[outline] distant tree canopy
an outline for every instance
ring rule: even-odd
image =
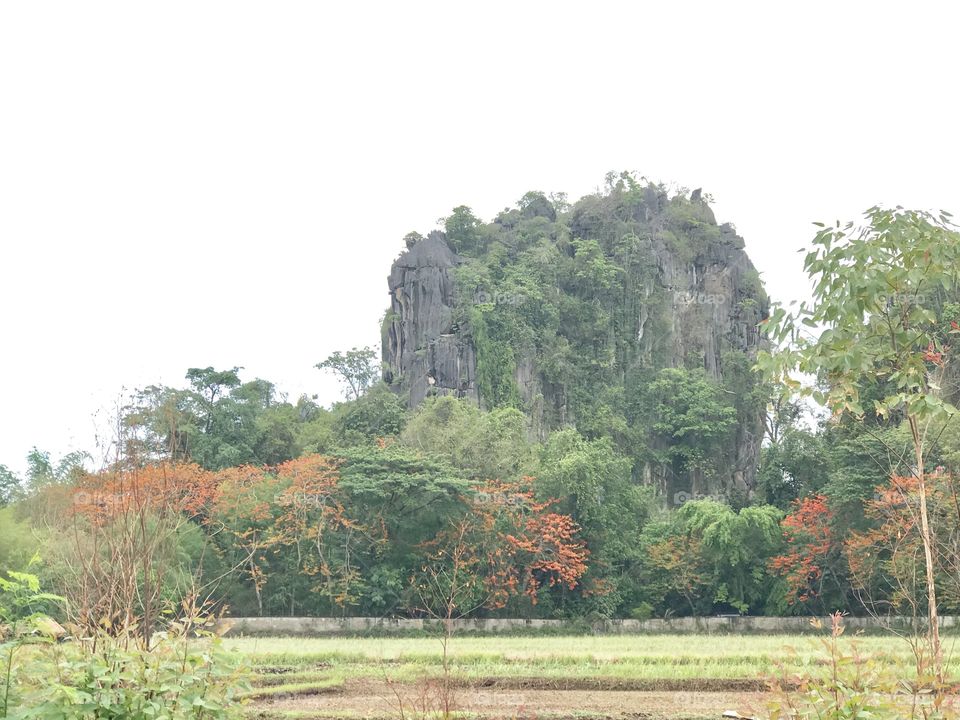
[[[125,442],[129,453],[144,458],[190,459],[212,470],[247,463],[276,463],[297,456],[303,444],[297,434],[297,412],[288,402],[277,398],[274,384],[258,379],[241,383],[238,367],[222,372],[210,368],[190,368],[186,376],[190,386],[186,389],[153,385],[136,392],[124,412]]]

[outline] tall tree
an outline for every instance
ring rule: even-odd
[[[202,409],[200,414],[203,418],[204,431],[209,432],[214,420],[214,409],[218,400],[232,389],[240,386],[239,371],[243,368],[237,367],[223,371],[218,371],[211,367],[204,368],[189,368],[186,374],[186,378],[192,387]]]
[[[375,351],[368,347],[359,349],[355,347],[345,352],[336,351],[314,367],[323,370],[328,370],[336,374],[346,389],[347,400],[357,399],[379,379],[380,369]]]
[[[919,527],[925,566],[929,642],[934,673],[942,681],[943,663],[938,624],[934,529],[929,522],[924,457],[934,439],[929,432],[957,412],[941,392],[950,357],[944,338],[943,305],[957,296],[960,267],[960,233],[945,212],[937,215],[925,212],[873,207],[866,212],[866,224],[858,228],[851,224],[821,227],[804,259],[804,268],[814,285],[812,306],[804,302],[795,313],[778,307],[766,323],[775,342],[787,344],[782,353],[761,356],[760,363],[776,380],[829,406],[834,413],[863,418],[868,411],[880,416],[899,415],[908,424],[913,446],[913,474],[917,481]],[[806,386],[789,375],[796,370],[819,379],[825,386]],[[872,407],[864,408],[864,398],[872,397]]]
[[[462,205],[453,209],[452,214],[444,220],[444,224],[447,240],[455,252],[476,254],[481,245],[480,234],[481,223],[474,215],[470,207]]]
[[[51,456],[49,452],[33,448],[27,456],[27,485],[30,490],[36,490],[49,485],[62,485],[78,481],[85,472],[85,462],[90,459],[89,454],[83,451],[74,451],[66,454],[56,461]]]

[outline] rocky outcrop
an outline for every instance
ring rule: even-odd
[[[479,401],[476,388],[476,361],[471,343],[461,335],[454,321],[456,291],[453,270],[459,260],[446,243],[443,233],[435,232],[414,244],[394,262],[388,281],[392,304],[384,320],[382,349],[385,381],[396,391],[405,395],[410,408],[416,406],[429,394],[451,394]]]
[[[743,241],[730,226],[722,226],[722,241],[709,246],[707,252],[691,260],[682,261],[661,242],[654,242],[657,270],[657,284],[668,291],[670,328],[665,338],[648,338],[648,348],[659,341],[668,342],[667,365],[674,367],[702,367],[713,380],[725,380],[724,356],[731,351],[753,360],[764,339],[758,325],[768,312],[767,299],[760,288],[757,271],[743,249]],[[756,414],[751,417],[741,417],[737,425],[734,455],[727,480],[719,486],[692,478],[687,488],[692,495],[729,495],[730,491],[747,496],[753,489],[763,433],[762,415]],[[663,491],[672,494],[670,487],[660,478]],[[641,309],[640,333],[644,327]]]
[[[750,364],[763,339],[757,325],[769,309],[758,275],[744,250],[744,244],[731,225],[717,225],[712,212],[697,192],[678,203],[653,185],[627,203],[614,195],[585,197],[560,221],[547,200],[530,203],[518,210],[506,211],[489,228],[512,253],[527,235],[510,233],[524,221],[552,224],[556,250],[572,258],[570,238],[593,238],[621,264],[622,302],[606,300],[605,310],[611,319],[607,343],[620,373],[613,382],[622,384],[635,367],[702,368],[710,378],[725,383],[732,372],[724,364],[739,359],[739,371]],[[408,249],[394,262],[389,279],[391,305],[383,325],[384,380],[413,407],[431,394],[451,394],[487,406],[477,372],[478,350],[457,289],[457,266],[473,260],[459,258],[442,232],[434,232],[425,238],[408,236]],[[569,400],[576,377],[559,381],[537,368],[541,357],[538,348],[511,347],[513,383],[536,436],[543,438],[550,429],[579,422]],[[739,416],[734,449],[725,456],[722,481],[701,481],[697,476],[683,478],[679,486],[659,468],[646,465],[637,468],[638,478],[659,486],[666,495],[680,488],[689,493],[750,493],[753,487],[762,434],[762,415],[756,411]],[[623,238],[630,238],[629,263],[623,259]],[[577,288],[556,289],[551,292],[578,293]],[[559,334],[565,333],[562,316]]]

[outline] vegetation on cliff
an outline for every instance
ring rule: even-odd
[[[436,268],[436,249],[414,255],[419,245],[444,242],[457,256],[448,260],[450,293],[432,294],[420,274],[390,283],[395,296],[385,325],[384,350],[388,380],[414,406],[422,399],[408,390],[425,373],[427,395],[448,394],[471,398],[486,410],[515,407],[529,416],[533,434],[543,440],[552,429],[572,426],[589,439],[609,438],[618,452],[631,459],[634,478],[655,484],[667,493],[736,494],[743,500],[752,488],[765,400],[750,369],[762,340],[757,326],[766,312],[767,298],[732,226],[719,226],[700,191],[669,194],[665,188],[626,173],[608,176],[605,188],[570,205],[563,196],[529,192],[487,224],[462,205],[444,220],[444,233],[408,235],[409,252],[397,265]],[[446,324],[429,325],[437,310],[449,310]],[[447,348],[457,347],[458,363],[447,362]],[[398,351],[403,342],[428,359]],[[443,338],[456,337],[457,346]]]

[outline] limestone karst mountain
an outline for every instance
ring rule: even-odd
[[[669,194],[664,187],[623,175],[609,177],[606,189],[569,205],[562,199],[529,192],[516,207],[506,209],[489,224],[483,224],[465,207],[457,208],[442,231],[407,236],[408,248],[393,264],[389,278],[391,304],[383,323],[384,380],[413,407],[432,394],[454,394],[488,409],[511,404],[527,412],[532,433],[543,437],[552,429],[573,424],[585,435],[607,437],[635,460],[636,480],[657,485],[664,494],[749,494],[753,486],[761,436],[763,406],[749,367],[763,339],[758,327],[769,306],[758,275],[732,225],[719,225],[701,192]]]

